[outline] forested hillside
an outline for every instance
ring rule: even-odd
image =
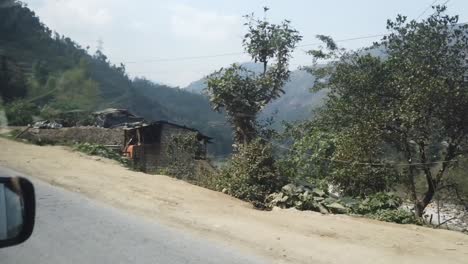
[[[18,1],[8,0],[1,0],[0,17],[0,94],[5,106],[10,125],[23,125],[32,121],[32,117],[43,118],[50,118],[60,114],[72,111],[83,111],[83,116],[88,112],[109,107],[127,108],[149,120],[167,120],[194,127],[215,138],[216,144],[212,146],[215,155],[223,155],[230,152],[230,129],[225,125],[224,116],[212,111],[206,98],[200,95],[157,84],[144,79],[131,80],[127,74],[123,64],[112,64],[100,50],[93,54],[89,54],[89,47],[83,47],[69,38],[53,31],[43,24],[33,11]]]

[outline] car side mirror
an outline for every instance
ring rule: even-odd
[[[16,245],[26,241],[31,235],[33,231],[35,219],[35,192],[33,184],[27,179],[20,177],[0,177],[0,248]]]

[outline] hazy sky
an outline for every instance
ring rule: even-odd
[[[130,76],[144,76],[154,81],[183,87],[221,67],[236,62],[244,62],[250,60],[246,55],[238,54],[243,51],[241,42],[244,31],[242,15],[253,12],[262,15],[262,6],[271,7],[268,17],[274,23],[288,18],[304,37],[301,44],[316,43],[315,35],[320,34],[330,35],[338,40],[386,33],[385,27],[387,18],[393,18],[399,13],[412,18],[418,17],[435,0],[269,0],[191,0],[22,0],[36,12],[42,21],[52,29],[71,38],[84,47],[89,46],[94,51],[100,38],[103,42],[104,52],[113,63],[125,62]],[[460,14],[460,22],[468,22],[468,0],[451,0],[447,3],[450,14]],[[310,63],[310,59],[303,51],[314,47],[309,46],[296,49],[292,63],[292,68]],[[368,45],[379,38],[345,41],[339,44],[346,48],[356,48]],[[224,54],[237,53],[226,56],[198,59],[182,59],[189,57]],[[432,13],[431,9],[426,12],[424,17]],[[446,2],[446,0],[438,0],[437,4]]]

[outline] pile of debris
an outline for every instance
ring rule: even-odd
[[[96,112],[92,114],[94,118],[94,125],[98,127],[108,128],[127,127],[132,128],[148,124],[143,118],[135,115],[130,112],[130,111],[126,109],[121,109],[109,108],[104,110]]]
[[[63,126],[62,124],[55,121],[44,120],[42,121],[38,121],[34,123],[32,127],[38,129],[55,129],[62,128]]]
[[[445,228],[451,230],[468,233],[468,210],[465,206],[461,205],[457,205],[452,203],[442,203],[441,201],[438,205],[436,200],[428,205],[425,209],[423,217],[424,217],[424,222],[435,227],[440,228]],[[405,203],[400,207],[404,210],[411,212],[413,212],[413,204]]]
[[[349,213],[349,208],[345,207],[339,197],[335,195],[314,186],[306,184],[295,184],[291,183],[282,187],[281,192],[274,193],[269,195],[266,200],[268,207],[273,208],[273,207],[286,208],[295,208],[299,210],[310,210],[320,212],[324,214],[333,213],[338,214]]]

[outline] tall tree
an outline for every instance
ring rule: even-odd
[[[468,53],[468,25],[459,25],[457,16],[452,17],[445,14],[446,7],[437,6],[433,15],[420,22],[412,21],[408,22],[404,16],[398,16],[395,21],[388,21],[387,27],[390,32],[378,46],[385,48],[386,53],[383,59],[372,57],[367,51],[353,52],[343,52],[329,39],[323,38],[328,44],[328,51],[315,51],[311,53],[317,58],[337,59],[324,68],[315,68],[314,73],[319,77],[316,84],[319,88],[326,87],[330,89],[330,95],[322,118],[329,120],[328,127],[339,135],[332,158],[352,161],[343,168],[379,169],[382,163],[399,170],[413,200],[416,215],[421,217],[425,209],[448,176],[449,169],[455,165],[456,158],[468,151],[468,83],[465,77],[468,72],[466,60]],[[423,177],[425,185],[422,193],[416,186],[418,175]],[[392,159],[398,159],[394,162],[387,161],[389,152],[393,152]],[[353,175],[362,175],[362,171]]]
[[[256,117],[264,106],[284,93],[282,89],[290,74],[288,62],[296,45],[302,38],[296,30],[291,27],[290,21],[286,20],[279,25],[268,22],[266,16],[262,19],[255,18],[252,14],[244,17],[248,20],[245,24],[248,28],[248,33],[244,36],[243,45],[246,52],[250,54],[253,60],[263,64],[264,68],[262,75],[255,73],[235,64],[225,69],[221,69],[208,76],[206,92],[210,96],[210,100],[214,110],[219,111],[225,111],[234,130],[234,137],[237,144],[246,144],[252,141],[257,135]],[[264,8],[266,14],[269,8]],[[268,68],[268,62],[273,62]]]

